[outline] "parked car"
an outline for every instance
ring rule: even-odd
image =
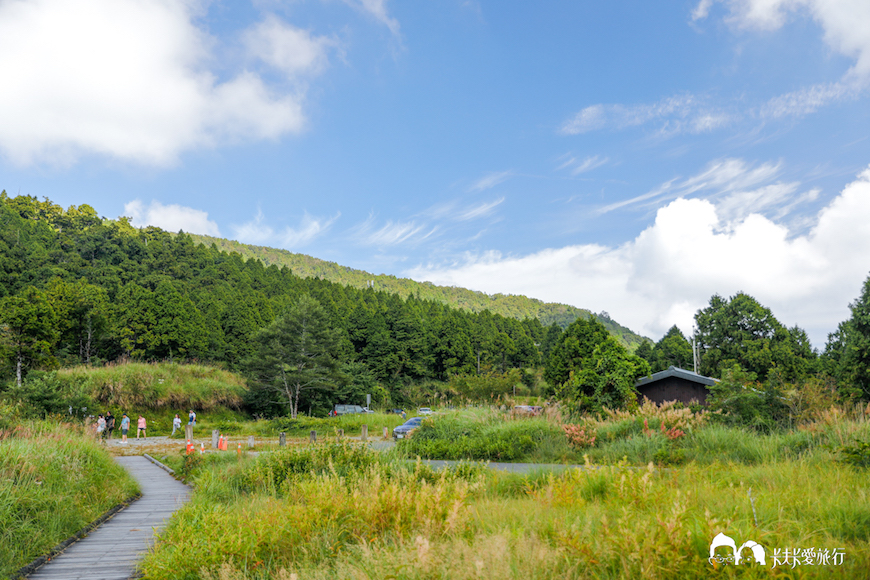
[[[388,412],[390,413],[397,414],[401,415],[404,411],[403,409],[396,408],[394,409],[390,409]]]
[[[434,413],[431,409],[431,408],[426,407],[422,407],[418,409],[418,413],[421,415],[430,415]]]
[[[335,415],[354,414],[360,414],[375,413],[367,408],[357,405],[334,405],[334,411]]]
[[[400,439],[407,438],[422,423],[423,417],[415,417],[408,420],[403,424],[396,427],[393,431],[393,438],[397,440]]]
[[[523,415],[536,416],[540,415],[543,410],[544,409],[540,406],[519,405],[513,407],[513,415]]]

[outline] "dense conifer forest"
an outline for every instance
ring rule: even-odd
[[[579,318],[596,318],[625,346],[632,350],[648,340],[610,318],[607,312],[593,313],[589,310],[558,303],[548,303],[521,295],[488,294],[459,287],[436,285],[430,282],[421,282],[384,274],[374,274],[310,256],[281,249],[245,244],[236,241],[202,235],[188,234],[195,242],[209,246],[213,245],[229,254],[235,252],[246,258],[255,258],[267,265],[287,266],[296,274],[303,277],[315,277],[362,289],[369,286],[405,297],[412,296],[432,300],[473,312],[489,311],[495,314],[518,319],[536,318],[546,327],[554,323],[564,328]]]
[[[411,293],[404,297],[385,290],[358,288],[319,278],[297,276],[291,269],[199,244],[186,234],[171,234],[158,228],[133,228],[125,218],[106,220],[86,205],[64,209],[50,201],[26,196],[9,197],[5,192],[0,197],[0,300],[2,304],[2,381],[22,381],[32,369],[48,370],[79,364],[97,364],[121,359],[206,362],[241,371],[256,349],[253,336],[308,294],[323,308],[328,325],[338,330],[337,358],[341,361],[339,390],[379,391],[383,398],[410,383],[482,371],[502,373],[515,369],[540,367],[563,330],[555,323],[548,327],[535,318],[515,319],[486,311],[471,312]]]

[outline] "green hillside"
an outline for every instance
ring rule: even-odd
[[[245,244],[236,241],[202,235],[188,234],[195,242],[208,246],[215,245],[219,250],[229,253],[234,252],[247,259],[257,259],[267,266],[289,267],[295,275],[305,278],[317,278],[360,289],[368,288],[373,282],[375,290],[398,294],[404,298],[412,295],[420,299],[436,301],[476,313],[488,310],[493,313],[520,320],[527,318],[537,318],[545,327],[555,323],[564,328],[578,318],[596,317],[607,329],[632,351],[647,339],[612,320],[606,313],[596,314],[584,309],[557,303],[548,303],[521,295],[488,294],[463,288],[436,285],[430,282],[421,282],[384,274],[375,274],[351,268],[303,254],[293,253],[286,250]]]

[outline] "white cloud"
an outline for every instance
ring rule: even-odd
[[[183,151],[254,139],[273,139],[302,129],[305,121],[302,109],[304,90],[298,86],[280,91],[269,87],[258,74],[244,70],[222,81],[209,67],[216,41],[194,23],[199,4],[192,0],[8,0],[0,3],[0,67],[7,90],[0,91],[0,151],[17,164],[43,162],[68,165],[84,155],[95,154],[148,165],[172,164]],[[248,50],[288,74],[311,74],[323,67],[325,41],[269,18],[246,34]]]
[[[273,15],[268,15],[263,22],[248,30],[243,35],[243,41],[251,55],[284,72],[288,77],[293,78],[301,73],[308,73],[320,71],[327,63],[327,49],[335,43],[324,37],[315,37],[308,31],[296,28],[283,22]]]
[[[283,232],[278,233],[265,222],[265,216],[259,207],[256,216],[251,220],[241,225],[232,226],[236,239],[244,243],[257,244],[264,244],[271,243],[283,248],[291,250],[303,246],[328,231],[332,224],[340,217],[340,212],[331,218],[316,218],[305,212],[298,227],[286,227]]]
[[[382,247],[405,243],[416,243],[431,237],[438,229],[437,225],[430,228],[425,224],[420,224],[413,220],[404,222],[388,220],[383,226],[377,227],[375,215],[371,215],[364,223],[352,229],[352,233],[356,242],[366,245]]]
[[[340,214],[328,219],[315,219],[306,212],[298,228],[287,227],[282,235],[282,241],[285,248],[291,249],[303,246],[326,232],[330,227],[338,218]]]
[[[479,218],[484,217],[492,213],[495,208],[504,202],[505,198],[503,197],[491,202],[476,205],[461,211],[457,214],[456,219],[460,221],[466,221]]]
[[[771,308],[782,323],[805,327],[816,347],[822,347],[827,334],[849,315],[847,304],[858,296],[862,282],[870,271],[870,169],[866,170],[817,215],[816,223],[807,233],[796,236],[785,226],[757,213],[744,214],[730,224],[710,200],[680,198],[659,209],[654,223],[633,240],[620,246],[581,245],[546,250],[524,257],[506,257],[496,253],[467,257],[464,263],[443,268],[422,266],[405,273],[415,279],[491,292],[515,293],[611,313],[615,319],[638,331],[658,338],[674,323],[689,332],[694,312],[707,304],[714,293],[727,296],[743,290]]]
[[[856,96],[860,89],[854,83],[848,84],[839,82],[816,85],[774,97],[761,107],[759,114],[762,119],[777,119],[788,116],[797,117],[806,116],[831,103]]]
[[[124,209],[125,215],[131,218],[131,224],[137,227],[155,226],[171,232],[177,232],[181,229],[185,232],[219,237],[220,233],[216,222],[209,220],[207,212],[175,204],[165,205],[153,199],[148,207],[139,200],[135,200],[125,204]]]
[[[274,230],[268,225],[264,223],[265,216],[260,208],[258,208],[257,214],[252,220],[241,225],[236,225],[232,226],[235,237],[240,242],[252,244],[264,244],[275,238]]]
[[[660,122],[660,132],[665,134],[688,133],[696,134],[710,131],[725,125],[731,122],[731,116],[724,112],[710,108],[693,95],[685,94],[663,99],[657,103],[632,105],[614,104],[596,104],[584,108],[564,123],[559,132],[566,135],[575,135],[605,128],[622,129],[644,125],[653,122]]]
[[[754,166],[740,159],[726,158],[710,162],[700,173],[685,179],[673,179],[647,193],[603,206],[596,211],[600,214],[631,206],[650,207],[679,198],[702,196],[714,204],[721,219],[727,223],[740,221],[753,213],[758,213],[774,219],[782,219],[801,205],[816,200],[820,192],[816,189],[799,194],[800,183],[776,181],[782,171],[782,163],[764,163]]]
[[[513,174],[512,169],[507,171],[497,172],[491,172],[474,182],[468,189],[469,192],[484,191],[482,190],[490,189],[510,178]]]
[[[370,15],[377,21],[386,26],[390,30],[393,35],[398,36],[400,32],[400,25],[398,21],[389,15],[386,6],[386,0],[343,0],[346,4]]]
[[[825,42],[833,49],[842,54],[856,60],[850,74],[865,78],[870,72],[870,4],[864,0],[724,0],[730,12],[730,21],[740,27],[767,30],[776,30],[784,25],[789,12],[807,11],[822,28]],[[694,12],[702,19],[708,15],[711,0],[702,0]]]
[[[870,76],[870,2],[864,0],[701,0],[692,13],[692,17],[695,21],[707,18],[714,1],[718,1],[726,5],[729,11],[728,21],[734,26],[768,31],[776,30],[784,26],[790,13],[809,14],[822,28],[824,40],[834,51],[854,60],[854,64],[840,82],[825,83],[798,90],[772,99],[761,110],[761,117],[766,118],[807,115],[830,103],[853,97],[867,87]]]
[[[566,169],[571,168],[571,175],[579,175],[600,167],[611,160],[606,157],[601,157],[596,154],[581,161],[579,161],[573,157],[561,164],[558,169]]]

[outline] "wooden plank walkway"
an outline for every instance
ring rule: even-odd
[[[142,497],[126,508],[120,511],[83,539],[73,544],[62,553],[28,577],[32,580],[126,580],[134,574],[136,565],[143,554],[154,541],[155,533],[162,529],[173,512],[189,499],[190,489],[142,456],[117,457],[117,459],[141,485]]]

